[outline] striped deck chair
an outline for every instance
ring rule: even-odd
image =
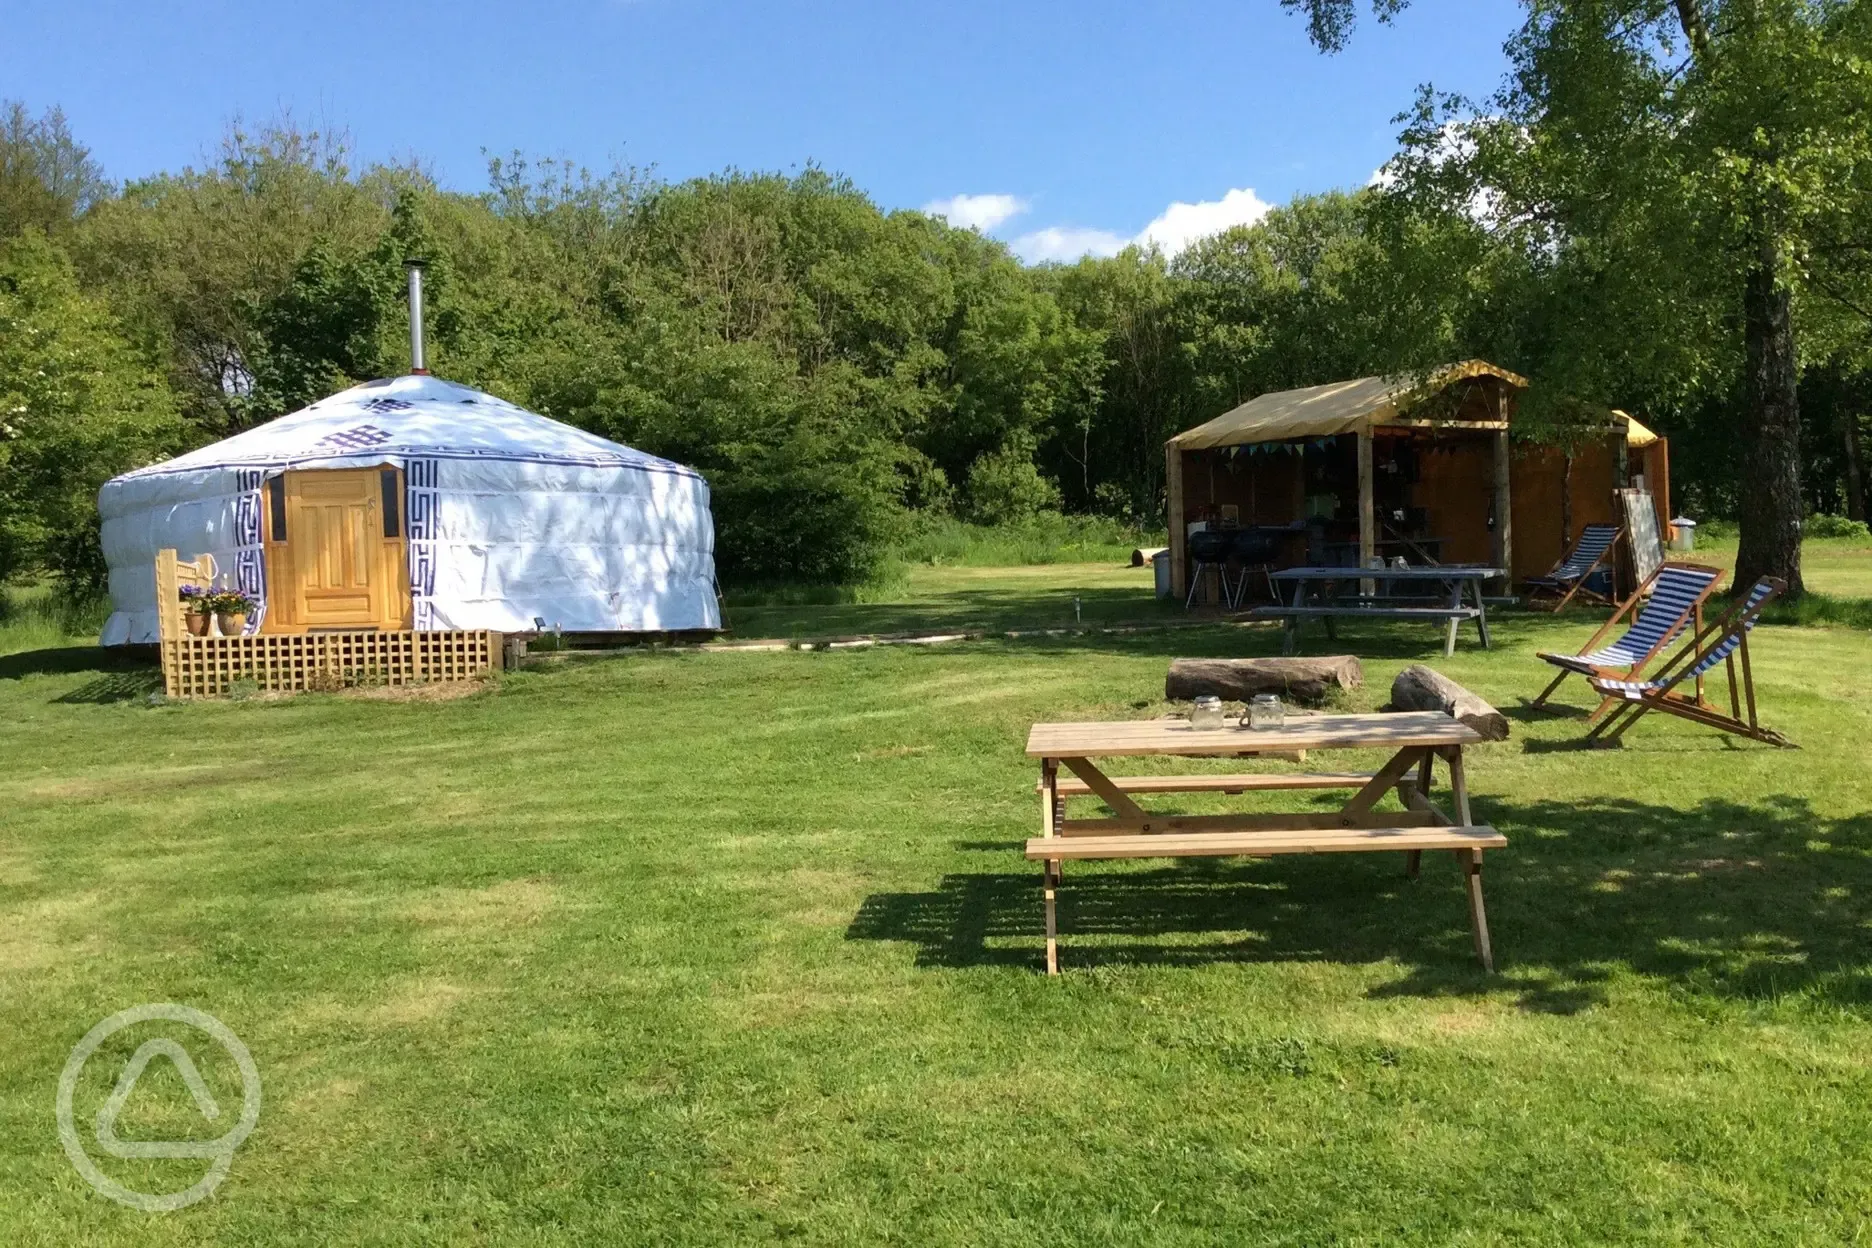
[[[1638,679],[1652,660],[1689,626],[1694,634],[1702,630],[1704,602],[1714,590],[1724,571],[1720,567],[1687,561],[1669,561],[1661,564],[1649,579],[1600,627],[1576,654],[1537,653],[1538,657],[1561,671],[1530,705],[1542,708],[1568,676]],[[1607,636],[1627,616],[1629,620],[1625,633],[1614,642],[1602,644]],[[1590,718],[1599,719],[1617,700],[1607,695]]]
[[[1622,531],[1621,526],[1609,524],[1588,524],[1571,550],[1546,576],[1527,579],[1524,583],[1528,591],[1530,607],[1541,605],[1536,601],[1539,594],[1558,599],[1550,608],[1556,613],[1564,609],[1577,593],[1605,605],[1613,605],[1610,597],[1585,587],[1588,579],[1603,566],[1607,571],[1611,569],[1615,544]]]
[[[1748,651],[1748,636],[1766,604],[1786,589],[1786,582],[1766,576],[1754,585],[1746,599],[1735,604],[1716,621],[1704,627],[1648,680],[1589,678],[1595,690],[1618,700],[1617,708],[1589,732],[1587,740],[1611,745],[1645,713],[1655,710],[1778,746],[1792,747],[1794,743],[1759,724]],[[1686,681],[1700,679],[1719,664],[1726,665],[1730,696],[1730,713],[1726,716],[1697,696],[1677,693],[1675,689]]]

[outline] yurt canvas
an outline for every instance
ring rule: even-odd
[[[235,437],[113,479],[100,490],[99,505],[113,607],[102,644],[151,643],[158,639],[154,562],[159,549],[174,548],[184,560],[212,554],[221,579],[261,604],[246,623],[250,634],[365,629],[531,631],[538,621],[567,632],[664,632],[719,628],[709,490],[699,473],[517,407],[493,396],[422,374],[362,384]]]

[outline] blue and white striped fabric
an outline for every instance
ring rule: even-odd
[[[1653,584],[1651,597],[1635,618],[1624,635],[1609,645],[1588,653],[1572,656],[1543,653],[1539,656],[1558,666],[1587,675],[1606,668],[1630,668],[1683,631],[1690,619],[1692,609],[1698,599],[1721,574],[1718,569],[1666,566],[1660,570]]]
[[[1752,588],[1743,612],[1747,618],[1744,627],[1730,632],[1697,663],[1672,681],[1694,680],[1727,659],[1740,644],[1743,635],[1754,627],[1757,618],[1752,614],[1776,589],[1764,579]],[[1644,694],[1660,691],[1670,682],[1654,680],[1623,680],[1595,679],[1592,684],[1607,694],[1616,694],[1630,701],[1641,700]]]
[[[1529,584],[1570,584],[1583,578],[1609,549],[1619,533],[1618,526],[1597,524],[1586,526],[1578,542],[1565,561],[1548,576],[1530,579]]]

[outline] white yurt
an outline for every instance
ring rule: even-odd
[[[99,504],[113,609],[100,640],[107,645],[158,641],[154,563],[158,550],[173,547],[183,560],[212,555],[220,582],[257,600],[247,631],[277,633],[356,629],[531,631],[540,625],[569,632],[659,632],[719,629],[709,488],[698,473],[436,377],[413,374],[359,385],[237,436],[110,480],[100,491]]]

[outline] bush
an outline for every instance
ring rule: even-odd
[[[968,484],[970,518],[981,524],[998,525],[1023,521],[1043,512],[1057,512],[1061,499],[1057,486],[1039,473],[1033,462],[1034,445],[1031,439],[1017,436],[1001,449],[981,455],[970,470]]]
[[[1872,540],[1872,531],[1865,522],[1834,515],[1817,514],[1809,517],[1803,527],[1803,536],[1815,538],[1844,538],[1864,540]]]
[[[1019,523],[991,526],[978,525],[947,517],[919,516],[894,553],[906,563],[957,566],[1024,566],[1074,562],[1128,563],[1132,549],[1165,544],[1161,532],[1146,532],[1105,516],[1064,515],[1051,512],[1037,514]]]

